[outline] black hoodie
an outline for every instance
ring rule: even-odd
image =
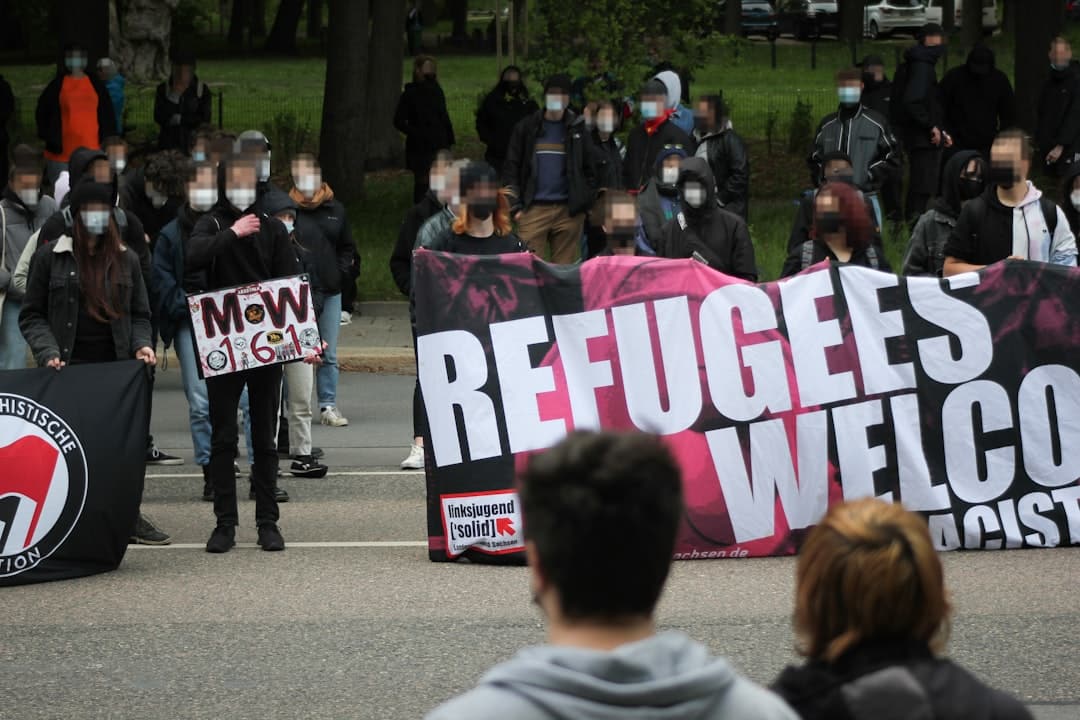
[[[1069,158],[1076,150],[1080,149],[1080,134],[1080,62],[1073,60],[1064,70],[1052,69],[1041,92],[1038,105],[1035,141],[1040,153],[1043,158],[1057,145],[1064,147],[1063,158]]]
[[[710,267],[723,273],[754,282],[758,275],[753,247],[746,223],[738,216],[721,208],[718,202],[713,175],[706,160],[699,157],[691,157],[682,162],[679,179],[680,191],[689,182],[699,182],[706,190],[706,201],[701,208],[692,208],[683,199],[681,211],[663,228],[658,255],[668,258],[691,258],[696,253],[706,261]]]
[[[1075,236],[1080,230],[1080,213],[1073,204],[1070,197],[1073,190],[1072,186],[1074,182],[1080,175],[1080,163],[1073,163],[1062,183],[1062,207],[1071,229]]]
[[[929,149],[934,147],[931,143],[931,131],[934,127],[943,128],[944,121],[940,86],[937,81],[935,67],[943,51],[941,47],[929,47],[919,44],[908,49],[905,53],[905,61],[898,70],[894,83],[894,97],[890,107],[892,125],[907,150]]]
[[[953,138],[955,147],[959,149],[976,150],[987,156],[994,139],[999,131],[1011,127],[1015,124],[1014,92],[1007,76],[995,66],[995,57],[992,49],[979,45],[972,50],[965,64],[949,70],[941,80],[941,95],[944,102],[945,126]]]

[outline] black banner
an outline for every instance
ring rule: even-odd
[[[45,369],[0,372],[0,587],[73,578],[117,569],[122,560],[137,517],[143,486],[151,391],[148,369],[140,360],[68,367],[60,371]]]

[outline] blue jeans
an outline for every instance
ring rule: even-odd
[[[25,369],[27,365],[27,354],[28,346],[19,328],[18,319],[22,303],[16,300],[6,299],[0,317],[0,370],[10,370]]]
[[[199,378],[193,338],[188,323],[184,322],[178,329],[173,346],[180,365],[183,388],[189,405],[189,421],[193,444],[195,463],[200,466],[205,467],[209,465],[211,448],[211,426],[209,416],[209,403],[205,381]],[[240,399],[240,410],[243,415],[248,462],[252,462],[254,454],[251,438],[249,410],[246,387]]]
[[[323,362],[318,368],[316,377],[318,402],[320,410],[329,407],[336,406],[339,375],[337,360],[337,351],[342,309],[342,295],[338,294],[326,298],[321,313],[318,318],[318,327],[321,338],[327,345],[323,357]]]

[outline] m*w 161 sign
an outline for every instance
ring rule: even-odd
[[[270,365],[298,361],[322,348],[310,284],[306,275],[299,275],[188,296],[188,307],[198,356],[201,377],[208,378]]]

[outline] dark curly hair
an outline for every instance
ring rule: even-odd
[[[192,172],[192,162],[189,157],[175,150],[160,151],[148,157],[144,170],[145,180],[153,184],[154,188],[170,197],[183,198],[186,193],[186,183]]]

